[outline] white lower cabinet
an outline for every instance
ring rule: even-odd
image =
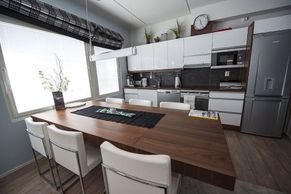
[[[141,89],[139,89],[138,92],[139,99],[150,100],[152,101],[152,106],[157,107],[157,90]]]
[[[209,110],[219,112],[221,123],[225,125],[240,126],[241,124],[241,119],[244,100],[244,92],[229,92],[217,91],[213,91],[208,95],[210,96],[209,101]]]
[[[131,99],[141,99],[148,100],[152,101],[152,106],[157,107],[157,92],[156,90],[142,89],[135,89],[125,88],[124,91],[125,102],[128,102],[130,98]]]
[[[241,122],[241,114],[229,113],[219,112],[220,119],[222,124],[236,126],[240,126]]]

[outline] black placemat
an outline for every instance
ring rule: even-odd
[[[111,108],[109,107],[95,106],[91,106],[86,108],[75,111],[72,112],[72,113],[80,115],[98,119],[109,121],[126,124],[143,127],[148,128],[153,128],[160,120],[165,114],[155,113],[150,112],[136,111],[124,109],[117,109],[115,110],[133,113],[135,113],[135,116],[131,117],[132,118],[116,115],[106,114],[95,112],[99,109],[106,108]]]

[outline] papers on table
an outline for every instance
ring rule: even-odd
[[[194,117],[201,118],[205,119],[218,120],[219,116],[218,118],[218,112],[212,111],[208,111],[194,110],[190,110],[189,115],[190,117]]]

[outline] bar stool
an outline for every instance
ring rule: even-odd
[[[123,104],[125,102],[124,99],[120,98],[107,98],[104,100],[108,103],[114,103]]]
[[[181,175],[171,172],[171,158],[167,155],[147,155],[131,153],[120,149],[108,142],[101,143],[102,164],[103,176],[105,185],[106,193],[109,194],[157,194],[165,193],[166,194],[177,194],[179,190]]]
[[[129,104],[134,105],[142,106],[146,106],[151,107],[152,105],[152,101],[151,100],[137,99],[129,99]]]
[[[49,142],[51,147],[52,153],[53,158],[56,163],[62,166],[71,171],[71,172],[79,177],[82,193],[85,194],[84,182],[83,178],[92,170],[101,163],[101,158],[100,149],[89,144],[85,145],[82,132],[65,131],[58,128],[53,125],[48,125]],[[73,185],[77,179],[70,185],[65,189],[63,189],[63,185],[60,176],[59,170],[56,164],[56,169],[58,178],[60,183],[60,187],[62,192],[66,191],[69,187]],[[63,182],[65,183],[73,177],[73,176]]]
[[[44,122],[35,122],[30,118],[26,118],[25,121],[27,128],[26,130],[28,134],[31,143],[32,151],[37,168],[39,175],[47,182],[53,186],[55,186],[57,190],[57,185],[53,171],[52,161],[51,163],[52,156],[49,144],[49,140],[47,128],[48,124]],[[47,159],[49,165],[49,169],[45,170],[46,171],[41,172],[39,164],[36,155],[36,151]],[[53,181],[54,182],[52,182],[43,175],[50,170]]]

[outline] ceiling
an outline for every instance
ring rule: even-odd
[[[184,16],[190,14],[190,10],[200,7],[219,2],[225,0],[89,0],[89,5],[90,11],[94,11],[99,15],[109,19],[122,25],[129,30],[145,26],[149,24],[155,23],[179,17]],[[84,1],[80,0],[78,1]]]

